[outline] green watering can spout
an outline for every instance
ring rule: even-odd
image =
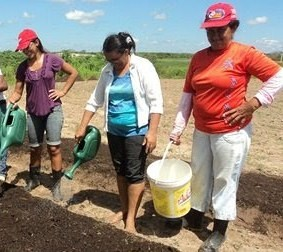
[[[98,151],[101,141],[101,135],[99,131],[96,127],[89,125],[88,125],[86,130],[86,134],[79,144],[76,145],[73,150],[74,162],[72,166],[64,172],[64,176],[69,179],[72,180],[77,169],[82,163],[92,160],[96,155]]]
[[[4,153],[7,148],[13,145],[22,145],[24,141],[26,130],[26,113],[21,109],[19,107],[13,108],[13,104],[9,104],[7,108],[7,110],[4,117],[1,121],[0,136],[0,157],[2,157]]]
[[[67,179],[72,180],[75,172],[77,168],[81,165],[82,161],[79,159],[76,161],[75,162],[67,171],[66,170],[64,174],[66,178],[69,178]]]

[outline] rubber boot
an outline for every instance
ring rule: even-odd
[[[63,199],[62,195],[61,194],[61,178],[63,174],[61,171],[58,171],[52,170],[53,180],[53,184],[52,189],[51,189],[54,201],[62,201]]]
[[[171,218],[169,219],[170,218],[166,219],[165,225],[167,229],[168,228],[174,230],[181,230],[182,226],[182,219],[180,218]]]
[[[223,235],[224,236],[225,236],[226,230],[227,230],[229,221],[225,220],[214,219],[214,221],[213,232],[217,231]]]
[[[224,220],[214,219],[214,225],[213,230],[211,234],[203,243],[199,249],[198,252],[204,252],[219,251],[219,250],[221,246],[224,242],[226,238],[225,235],[228,225],[229,221]]]
[[[2,195],[4,190],[4,186],[6,179],[6,174],[0,174],[0,198]]]
[[[188,229],[194,232],[201,232],[203,228],[203,224],[204,212],[201,212],[192,208],[191,209],[188,214],[185,215],[185,218],[188,224]]]
[[[29,192],[33,190],[35,188],[40,185],[40,167],[30,167],[29,169],[29,173],[30,179],[25,187],[25,190]]]

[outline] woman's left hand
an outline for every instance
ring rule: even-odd
[[[65,94],[65,92],[60,90],[52,89],[50,89],[49,92],[49,98],[53,100],[54,101],[55,101],[64,96]]]
[[[145,145],[145,150],[147,154],[152,153],[152,152],[156,147],[157,138],[156,134],[151,134],[153,133],[148,132],[144,139],[143,145]]]
[[[251,100],[242,104],[236,108],[230,110],[225,112],[223,115],[225,122],[226,123],[232,126],[236,124],[238,124],[241,129],[244,125],[247,119],[251,118],[254,111],[260,107],[261,105],[257,99],[256,98],[252,98]]]

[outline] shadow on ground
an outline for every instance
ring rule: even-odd
[[[5,208],[1,208],[1,219],[8,218],[11,223],[4,223],[0,229],[0,234],[9,233],[6,244],[14,239],[15,247],[14,251],[20,251],[20,242],[26,241],[28,245],[23,245],[23,251],[28,250],[28,247],[33,248],[30,244],[35,238],[39,239],[35,244],[47,246],[48,243],[51,246],[60,245],[63,249],[61,242],[68,243],[68,239],[75,239],[70,243],[76,248],[77,238],[68,233],[74,226],[81,235],[81,237],[86,237],[84,244],[82,248],[88,249],[87,239],[97,240],[107,244],[109,240],[104,240],[107,232],[107,237],[111,237],[106,230],[92,229],[98,225],[96,221],[88,219],[84,221],[82,216],[78,217],[82,223],[92,223],[93,227],[87,225],[81,231],[81,224],[71,222],[77,218],[72,215],[65,209],[61,207],[62,215],[59,211],[60,207],[56,205],[56,212],[52,213],[50,212],[53,207],[47,207],[48,213],[44,213],[45,209],[41,209],[34,214],[33,208],[41,204],[52,204],[50,203],[42,203],[41,199],[28,196],[25,193],[21,192],[22,188],[15,188],[11,184],[0,201],[1,207],[5,206]],[[251,173],[244,171],[240,179],[237,204],[240,215],[239,225],[247,225],[251,230],[265,234],[271,231],[268,225],[274,223],[273,227],[282,225],[283,209],[283,177],[269,176],[258,173]],[[97,206],[114,211],[119,210],[119,200],[117,192],[115,174],[110,157],[108,146],[102,143],[95,159],[81,165],[76,172],[74,179],[78,184],[84,184],[92,189],[86,190],[82,190],[74,195],[70,204],[79,204],[87,199]],[[167,219],[157,215],[154,209],[153,203],[151,198],[148,195],[142,207],[145,213],[137,219],[137,229],[141,234],[148,235],[155,235],[158,237],[171,237],[179,233],[182,226],[177,223],[169,225]],[[33,223],[30,230],[27,228],[31,222],[35,223],[39,221],[40,225],[45,225],[39,220],[33,218],[41,211],[37,218],[47,215],[46,225],[51,229],[56,228],[57,235],[64,232],[63,241],[54,242],[50,232],[46,230],[41,230],[47,233],[41,233],[44,238],[41,240],[35,234],[38,230],[38,226]],[[62,149],[64,167],[67,168],[73,164],[73,155],[72,151],[75,144],[74,139],[63,138]],[[9,159],[16,159],[24,155],[28,156],[29,151],[26,143],[20,147],[11,147],[10,152]],[[46,188],[50,188],[51,182],[50,174],[51,170],[45,169],[42,174],[42,183]],[[25,170],[18,173],[13,180],[12,184],[16,184],[21,179],[27,180],[29,171]],[[259,213],[252,219],[250,219],[248,209],[258,209]],[[49,163],[49,158],[45,149],[42,156],[42,162]],[[163,157],[151,155],[148,158],[148,164]],[[112,227],[107,226],[108,232],[121,232],[124,236],[118,238],[122,239],[127,236],[121,231],[112,231]],[[207,218],[206,226],[212,221],[211,218]],[[203,240],[208,234],[198,237]],[[109,244],[115,247],[114,242],[110,241]],[[57,219],[56,215],[60,216],[60,221]],[[130,240],[134,242],[136,240],[131,237]],[[16,225],[11,224],[13,219]],[[18,228],[19,233],[14,233]],[[20,233],[25,233],[22,238]],[[5,239],[0,237],[0,242]],[[127,251],[132,251],[130,246]],[[10,169],[17,169],[17,167],[13,167]],[[147,183],[147,189],[149,192],[149,187]],[[27,205],[25,208],[23,201]],[[163,249],[158,251],[168,251]],[[19,211],[15,210],[19,207]],[[32,205],[29,206],[30,201]]]

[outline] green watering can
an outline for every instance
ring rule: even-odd
[[[64,176],[71,180],[72,180],[75,172],[78,167],[83,163],[89,161],[95,157],[98,151],[101,141],[101,135],[99,131],[96,127],[89,125],[88,125],[86,130],[86,134],[79,144],[76,145],[73,150],[74,162],[72,166],[64,172]]]
[[[9,146],[16,145],[21,145],[23,144],[26,132],[26,115],[25,111],[19,108],[20,107],[13,108],[13,104],[9,104],[6,111],[5,116],[1,119],[0,138],[0,157],[2,157],[4,153],[4,152]]]

